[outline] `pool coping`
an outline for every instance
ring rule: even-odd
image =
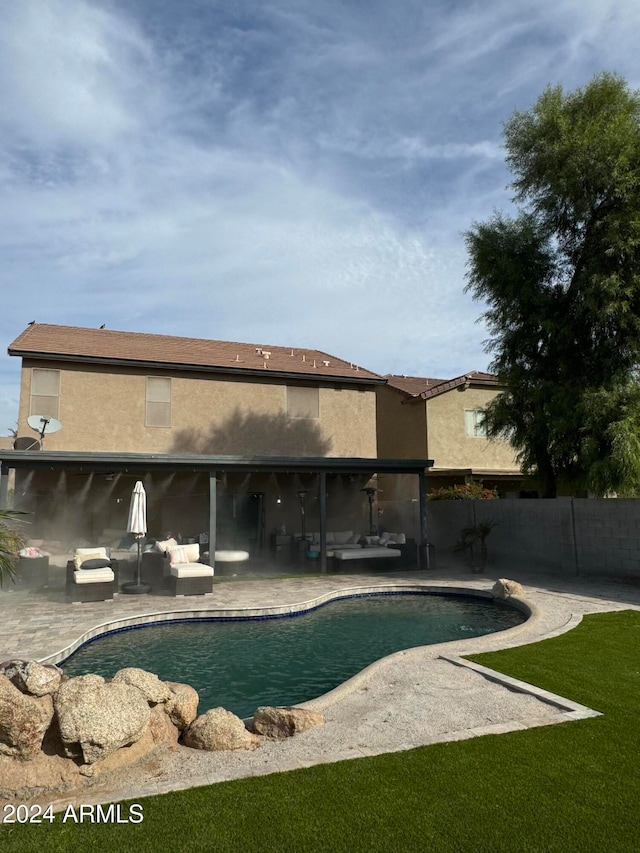
[[[410,584],[389,582],[384,584],[350,586],[328,591],[305,601],[284,605],[245,608],[173,610],[139,614],[103,622],[87,630],[65,647],[50,655],[39,659],[40,663],[60,663],[89,642],[115,633],[163,624],[210,621],[249,621],[255,619],[287,618],[310,612],[332,602],[372,595],[426,594],[473,597],[494,600],[493,591],[461,586],[446,586],[427,582]],[[446,648],[464,643],[465,639],[455,639],[448,642],[412,647],[385,656],[375,661],[333,689],[309,701],[297,703],[298,707],[324,712],[363,686],[379,669],[393,664],[394,659],[423,655],[426,649],[438,651],[437,657],[454,665],[464,667],[506,688],[529,695],[547,704],[557,707],[560,713],[555,717],[545,719],[545,724],[600,716],[599,712],[559,695],[468,660],[457,654],[446,654]],[[523,632],[535,632],[536,624],[540,618],[540,611],[534,603],[521,596],[510,596],[507,600],[510,605],[524,613],[527,617],[524,622],[514,627],[482,636],[499,636],[506,646]],[[470,729],[469,736],[517,730],[529,727],[516,721],[509,723],[489,724],[478,730]],[[573,614],[566,624],[536,639],[544,639],[567,631],[579,624],[581,616]],[[252,717],[247,717],[245,723],[252,721]],[[469,642],[480,638],[470,637]],[[540,724],[536,719],[531,724]]]
[[[275,606],[225,609],[202,608],[186,610],[172,610],[138,614],[109,620],[98,624],[82,633],[62,649],[37,659],[40,664],[56,664],[63,661],[87,643],[110,634],[168,623],[207,621],[248,621],[254,619],[264,619],[292,617],[310,612],[330,602],[373,595],[408,594],[433,594],[462,595],[494,600],[490,591],[466,587],[435,585],[428,583],[392,583],[369,585],[360,585],[331,590],[301,602]],[[531,622],[539,616],[537,607],[523,598],[512,595],[508,600],[511,605],[527,615],[527,619],[521,624],[497,633],[510,637],[525,626],[531,627]],[[353,677],[354,678],[376,665],[377,661]],[[465,642],[459,639],[450,641],[454,643]],[[379,660],[387,660],[392,654]]]

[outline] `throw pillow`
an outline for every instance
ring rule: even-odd
[[[22,557],[34,558],[38,558],[43,556],[42,550],[38,547],[29,546],[19,550],[19,556]]]
[[[157,541],[155,544],[155,549],[161,553],[165,553],[171,548],[179,546],[177,542],[174,538],[170,538],[166,540]]]
[[[195,544],[182,545],[171,548],[168,549],[169,558],[172,565],[198,562],[200,554],[199,550],[199,546],[196,542]]]
[[[85,561],[95,559],[106,559],[106,549],[102,548],[90,549],[86,548],[76,549],[74,560],[75,569],[79,570]]]
[[[85,570],[93,570],[111,567],[111,561],[107,559],[101,558],[94,558],[92,559],[84,560],[81,564],[80,569],[84,571]]]
[[[379,545],[382,546],[386,546],[388,542],[392,542],[391,538],[388,533],[383,533],[379,538]]]

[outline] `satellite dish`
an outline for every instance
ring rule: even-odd
[[[27,418],[27,422],[30,427],[40,433],[41,439],[46,434],[57,432],[62,428],[62,424],[56,419],[52,417],[40,415],[32,415]]]
[[[41,450],[41,444],[40,439],[29,436],[19,436],[14,441],[13,446],[15,450]]]

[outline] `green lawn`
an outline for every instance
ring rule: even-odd
[[[216,851],[273,851],[279,853],[319,851],[463,851],[471,853],[577,852],[611,853],[640,851],[640,612],[628,611],[588,616],[574,631],[538,644],[477,656],[472,659],[600,710],[603,717],[447,744],[440,744],[405,752],[216,785],[142,800],[145,820],[137,825],[63,823],[60,815],[52,825],[0,827],[0,851],[154,851]]]

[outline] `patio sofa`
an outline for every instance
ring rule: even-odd
[[[416,540],[406,538],[405,533],[384,533],[380,535],[364,535],[348,530],[346,531],[327,531],[326,537],[327,557],[330,561],[330,566],[335,570],[353,569],[362,566],[379,569],[412,567],[417,564],[418,550]],[[320,551],[320,532],[308,533],[309,544],[308,551],[316,553]],[[300,534],[296,534],[296,538],[302,538]]]

